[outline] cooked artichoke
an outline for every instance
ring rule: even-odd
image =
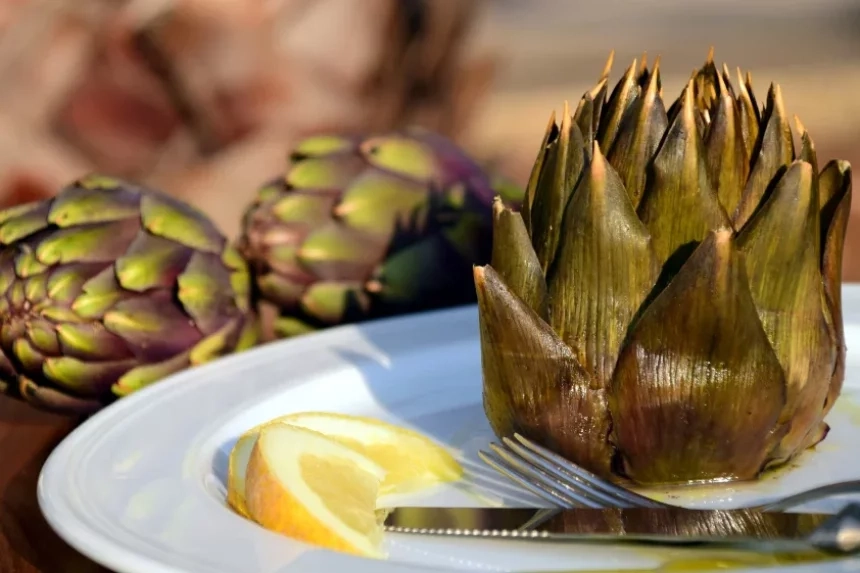
[[[0,338],[0,388],[39,407],[60,412],[87,413],[177,371],[253,345],[256,339],[256,323],[250,304],[249,272],[243,259],[203,214],[162,193],[94,174],[71,184],[53,198],[0,211]]]
[[[840,293],[842,252],[851,199],[851,170],[847,162],[835,160],[819,170],[813,141],[799,122],[800,144],[796,151],[778,85],[771,85],[763,110],[757,105],[748,74],[733,88],[727,68],[717,69],[710,57],[667,111],[663,103],[658,62],[652,69],[633,63],[607,99],[609,64],[596,87],[584,95],[572,117],[566,108],[559,124],[551,120],[535,163],[520,214],[496,203],[492,264],[474,269],[479,303],[485,412],[499,437],[519,432],[603,476],[623,476],[643,484],[755,479],[763,469],[781,464],[824,438],[829,427],[822,421],[841,391],[845,359]]]

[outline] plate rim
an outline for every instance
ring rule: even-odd
[[[176,567],[143,555],[88,526],[88,522],[80,518],[65,498],[60,504],[50,491],[60,491],[64,481],[60,479],[78,445],[97,433],[104,425],[143,405],[193,392],[193,386],[206,379],[207,373],[229,368],[239,370],[241,365],[260,362],[262,357],[284,356],[288,352],[297,354],[307,347],[309,351],[326,349],[326,341],[363,343],[366,336],[420,329],[422,323],[436,323],[476,318],[478,305],[470,304],[443,309],[386,318],[328,328],[290,339],[267,342],[240,353],[234,354],[179,372],[119,400],[92,415],[71,432],[54,448],[41,469],[37,483],[37,499],[40,510],[51,528],[67,543],[89,559],[118,573],[198,573],[197,570]],[[334,562],[341,561],[354,566],[360,561],[372,564],[373,573],[452,573],[450,569],[358,557],[314,547],[297,540],[284,538],[285,543],[306,546]],[[423,347],[411,343],[410,337],[400,337],[400,342],[407,342],[406,346]],[[261,397],[249,397],[247,404],[263,401]],[[241,405],[234,405],[230,410],[239,410]],[[289,382],[281,382],[278,387],[288,386]],[[305,573],[299,566],[294,573]]]

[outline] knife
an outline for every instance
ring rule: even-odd
[[[860,551],[860,504],[851,503],[835,514],[764,512],[747,509],[725,510],[699,510],[680,508],[543,509],[531,508],[398,507],[390,510],[384,522],[387,531],[395,533],[454,536],[459,537],[486,537],[589,543],[623,543],[673,545],[747,546],[757,551],[798,552],[814,550],[845,554]]]

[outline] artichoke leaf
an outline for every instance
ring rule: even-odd
[[[617,83],[601,113],[598,124],[598,131],[597,140],[601,148],[606,150],[610,149],[614,143],[624,117],[639,95],[641,90],[636,81],[637,62],[635,59],[627,69],[622,79]]]
[[[165,289],[148,292],[144,295],[119,301],[103,316],[103,323],[108,330],[124,339],[137,358],[145,362],[157,362],[166,360],[194,345],[202,339],[202,335],[190,317],[178,308],[171,291]]]
[[[618,175],[602,155],[599,145],[595,144],[592,159],[564,213],[562,243],[547,278],[550,305],[549,322],[559,338],[574,349],[581,364],[594,378],[599,387],[604,388],[608,383],[629,324],[654,286],[658,273],[648,230],[638,218]]]
[[[595,140],[595,128],[597,123],[595,114],[599,113],[592,95],[590,92],[586,92],[580,101],[574,113],[573,119],[580,131],[582,138],[582,146],[586,159],[590,159],[589,156]]]
[[[48,266],[39,261],[31,246],[26,244],[17,245],[17,252],[14,263],[15,273],[19,278],[25,278],[40,274],[47,270]]]
[[[273,328],[273,330],[278,338],[286,338],[310,333],[316,330],[314,326],[297,318],[289,316],[276,318]]]
[[[298,283],[291,277],[287,277],[274,273],[269,273],[257,276],[257,286],[260,292],[265,299],[274,303],[281,309],[286,312],[292,312],[299,303],[299,301],[304,291],[304,284]],[[310,283],[310,278],[305,282]]]
[[[54,272],[49,283],[49,295],[53,297],[57,293],[64,293],[76,296],[72,305],[72,310],[81,317],[89,319],[102,318],[109,309],[120,300],[133,296],[130,292],[123,290],[117,279],[113,265],[107,267],[87,280],[82,285],[78,282],[81,278],[74,271],[74,267]]]
[[[530,211],[531,219],[531,236],[535,251],[545,273],[552,260],[558,247],[561,222],[565,206],[567,205],[583,167],[584,157],[583,138],[578,125],[572,120],[567,102],[565,102],[559,136],[551,150],[545,170],[541,175],[535,197]]]
[[[42,368],[44,375],[51,381],[64,390],[78,396],[89,397],[98,397],[110,392],[111,385],[115,382],[126,372],[136,365],[136,361],[132,359],[109,361],[89,362],[68,356],[46,358]]]
[[[785,372],[788,390],[786,406],[780,421],[789,425],[788,431],[774,455],[779,462],[796,453],[803,439],[819,418],[826,398],[836,359],[836,346],[827,320],[819,254],[819,202],[814,184],[814,175],[811,164],[796,160],[778,181],[770,196],[738,236],[738,248],[744,253],[751,292],[761,321]]]
[[[116,383],[111,386],[112,393],[119,397],[125,396],[190,366],[188,352],[184,352],[158,363],[140,365],[130,369],[121,376],[117,378]]]
[[[90,173],[78,179],[73,185],[75,187],[93,190],[101,190],[113,192],[119,189],[124,185],[123,181],[110,176],[97,173]]]
[[[298,261],[315,275],[323,279],[344,279],[359,280],[365,278],[367,266],[382,258],[385,252],[385,242],[376,237],[351,228],[337,221],[331,221],[327,224],[319,227],[306,237],[297,254]]]
[[[759,474],[773,445],[775,428],[786,402],[786,384],[782,368],[756,315],[756,307],[748,287],[743,259],[734,247],[730,229],[709,233],[666,288],[653,301],[634,326],[619,357],[610,392],[614,442],[625,474],[639,483],[652,484],[721,479],[752,479]]]
[[[45,201],[33,201],[31,202],[14,205],[0,210],[0,227],[9,220],[14,219],[31,212],[38,210],[44,213],[48,212],[50,207],[46,203]],[[41,219],[46,220],[45,215]]]
[[[236,271],[247,272],[248,270],[248,264],[234,245],[227,245],[222,253],[221,260],[229,269]]]
[[[749,157],[743,132],[742,121],[735,101],[726,86],[723,76],[718,74],[717,78],[720,91],[719,100],[716,106],[705,141],[707,166],[714,186],[721,203],[727,213],[734,213],[740,201],[749,172]]]
[[[638,207],[645,189],[647,170],[668,126],[668,118],[662,98],[658,95],[659,65],[655,64],[654,68],[651,72],[644,92],[634,103],[625,115],[618,135],[607,154],[608,161],[618,173],[634,207]]]
[[[555,119],[555,112],[553,111],[550,117],[536,158],[529,177],[525,191],[521,209],[521,214],[527,229],[531,233],[531,207],[539,182],[544,166],[559,135],[559,129]]]
[[[192,252],[189,248],[182,244],[141,231],[137,235],[125,253],[116,260],[115,265],[116,277],[120,286],[124,289],[136,292],[143,292],[150,289],[171,287],[191,256]]]
[[[109,263],[81,263],[57,266],[43,275],[46,279],[46,299],[53,303],[69,304],[74,302],[79,295],[85,291],[85,285],[100,274],[106,272],[113,277],[112,268]]]
[[[260,323],[256,316],[250,315],[245,317],[244,322],[241,327],[233,352],[235,353],[241,352],[250,349],[256,345],[260,337]]]
[[[119,360],[133,357],[124,341],[116,335],[110,332],[99,322],[83,322],[80,323],[59,324],[55,326],[56,334],[61,346],[61,354],[83,360]]]
[[[650,232],[657,261],[662,265],[682,246],[700,242],[711,230],[731,227],[730,222],[711,184],[705,161],[704,148],[695,119],[694,85],[691,79],[682,95],[680,110],[674,119],[654,159],[650,184],[639,207],[639,216]]]
[[[733,222],[736,229],[741,230],[761,204],[767,191],[780,171],[794,160],[794,146],[792,132],[785,113],[780,87],[774,84],[769,91],[762,121],[763,126],[752,153],[752,166],[749,178],[744,189],[741,200],[733,215]]]
[[[121,221],[79,226],[56,230],[41,240],[36,247],[36,254],[39,261],[47,265],[75,263],[84,263],[113,262],[123,254],[136,236],[140,228],[137,219],[126,219]]]
[[[7,294],[8,303],[15,309],[21,309],[24,305],[26,301],[26,295],[23,281],[18,280],[12,284]]]
[[[819,174],[819,168],[815,146],[810,134],[797,116],[794,116],[796,131],[800,134],[801,142],[801,149],[797,158],[808,163],[812,166],[814,175],[817,178]]]
[[[837,356],[833,375],[831,379],[823,416],[829,412],[841,391],[845,373],[846,349],[844,331],[841,294],[842,276],[842,263],[845,238],[851,209],[852,193],[850,165],[844,161],[834,161],[829,163],[821,173],[820,182],[821,195],[820,199],[822,232],[824,236],[822,258],[822,273],[824,280],[824,290],[834,329]]]
[[[394,232],[398,221],[408,220],[412,213],[427,202],[427,185],[377,170],[368,170],[353,181],[345,191],[340,201],[334,208],[334,214],[353,228],[386,237]],[[325,211],[319,221],[323,221],[330,211]]]
[[[0,224],[0,245],[8,245],[44,229],[50,226],[47,217],[50,210],[50,201],[35,202],[9,209],[0,213],[4,218]]]
[[[702,111],[709,111],[714,109],[716,103],[725,92],[725,86],[721,84],[721,78],[714,62],[714,51],[712,46],[709,52],[704,65],[694,73],[691,79],[694,85],[693,91],[695,95],[695,109]]]
[[[359,149],[367,162],[374,166],[413,180],[428,183],[436,179],[441,170],[436,155],[431,147],[426,143],[417,138],[406,135],[386,135],[367,139],[361,143]]]
[[[474,274],[479,308],[481,351],[484,380],[483,393],[485,411],[491,426],[498,436],[503,437],[519,432],[598,474],[608,476],[613,452],[607,440],[610,429],[606,393],[579,364],[573,351],[558,338],[549,326],[509,289],[491,266],[475,267]]]
[[[177,296],[184,310],[193,320],[198,329],[205,333],[211,333],[219,329],[226,322],[237,314],[237,307],[231,285],[230,270],[224,266],[219,256],[207,253],[193,253],[185,268],[176,280],[178,288]]]
[[[303,227],[319,225],[329,219],[334,208],[336,200],[335,196],[296,190],[290,194],[281,196],[271,207],[271,213],[280,223],[294,223]]]
[[[0,295],[6,294],[12,285],[18,280],[15,272],[15,261],[16,249],[0,249]]]
[[[36,372],[37,373],[41,370],[44,357],[42,353],[26,338],[17,338],[12,344],[13,355],[24,370],[30,373]]]
[[[390,304],[392,309],[415,309],[416,303],[439,306],[472,303],[474,299],[474,288],[470,281],[460,280],[464,273],[468,276],[472,266],[471,260],[462,256],[458,250],[457,239],[446,232],[427,237],[389,256],[373,273],[366,289],[373,294],[375,301],[381,304]],[[477,260],[486,260],[492,255],[487,251]],[[490,245],[482,240],[472,245],[484,244],[490,252]]]
[[[513,293],[543,319],[547,319],[547,285],[537,256],[533,249],[522,218],[516,213],[504,206],[500,198],[496,198],[493,205],[494,217],[491,265],[498,273],[502,280]]]
[[[755,149],[761,128],[761,118],[757,102],[752,88],[750,75],[748,73],[745,81],[740,68],[736,69],[738,84],[738,90],[737,99],[741,122],[741,129],[745,142],[745,148],[747,155],[748,161],[752,162]]]
[[[342,189],[346,186],[358,175],[368,167],[360,157],[352,154],[346,155],[337,154],[332,156],[314,157],[296,160],[290,165],[285,177],[285,182],[290,189],[299,189],[311,191],[326,191]]]
[[[250,311],[252,306],[251,289],[251,276],[247,269],[243,269],[230,273],[229,281],[234,295],[233,299],[236,306],[243,312]]]
[[[850,192],[852,177],[852,170],[849,162],[842,160],[830,160],[820,173],[819,182],[819,194],[820,226],[822,234],[822,250],[826,241],[826,235],[835,212],[845,193]]]
[[[110,192],[105,192],[104,188],[91,188],[79,186],[71,186],[66,188],[52,201],[50,211],[47,218],[49,222],[60,227],[68,227],[87,224],[116,221],[129,218],[137,219],[139,211],[140,193],[117,181],[115,186],[110,188]]]
[[[27,337],[36,349],[45,354],[52,355],[59,354],[61,350],[57,334],[56,326],[46,320],[38,318],[35,318],[30,320],[26,326]]]
[[[225,239],[211,221],[198,210],[188,204],[181,202],[163,194],[150,193],[143,196],[141,200],[140,211],[143,226],[149,233],[181,244],[193,249],[206,252],[221,253],[224,247]]]
[[[351,150],[354,146],[354,141],[347,137],[332,135],[317,135],[304,138],[294,149],[290,155],[295,159],[302,157],[323,156],[338,152],[346,152]]]
[[[243,320],[240,316],[225,323],[217,330],[205,337],[192,348],[189,353],[189,364],[192,366],[200,365],[231,352],[237,338],[240,332]]]
[[[584,137],[586,155],[593,149],[593,144],[597,137],[602,110],[606,102],[610,76],[615,56],[615,51],[611,50],[605,64],[598,82],[581,100],[574,115],[574,119],[579,125]],[[584,123],[586,113],[588,113],[591,122],[590,126]],[[591,102],[591,110],[585,110],[586,99]]]
[[[308,287],[301,298],[300,303],[302,311],[316,318],[326,324],[332,325],[353,320],[369,310],[369,301],[361,283],[346,281],[320,281]]]
[[[21,397],[25,398],[28,402],[40,408],[52,411],[75,412],[83,414],[90,413],[101,409],[103,405],[100,400],[84,398],[70,395],[54,388],[38,385],[25,376],[19,376],[18,383],[18,391]]]
[[[47,292],[48,276],[46,272],[32,277],[24,281],[24,292],[26,300],[31,303],[34,310],[39,309],[40,305],[45,306],[51,302],[47,300]]]

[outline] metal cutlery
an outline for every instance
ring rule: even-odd
[[[649,498],[604,479],[518,434],[512,438],[503,438],[501,443],[491,443],[488,451],[478,452],[482,460],[503,475],[551,504],[551,508],[461,508],[403,507],[388,510],[385,526],[389,532],[467,537],[482,537],[594,543],[633,543],[637,544],[731,546],[749,550],[777,552],[820,551],[843,554],[860,551],[860,503],[851,503],[835,514],[785,513],[788,508],[835,495],[860,493],[860,480],[828,484],[752,507],[730,510],[696,510],[675,506]]]
[[[514,434],[514,438],[503,438],[502,444],[490,443],[490,452],[480,450],[479,455],[483,461],[503,475],[556,507],[569,508],[579,507],[594,508],[671,508],[675,506],[646,497],[602,478],[582,468],[519,434]],[[747,508],[760,511],[780,511],[813,501],[837,495],[860,493],[860,480],[853,480],[817,487],[770,502]]]
[[[860,504],[849,504],[837,514],[766,512],[748,509],[734,510],[694,510],[682,508],[542,509],[512,508],[394,508],[384,522],[389,532],[412,534],[428,534],[459,537],[503,538],[535,541],[600,544],[611,543],[719,547],[778,553],[798,553],[814,551],[849,555],[860,550]]]

